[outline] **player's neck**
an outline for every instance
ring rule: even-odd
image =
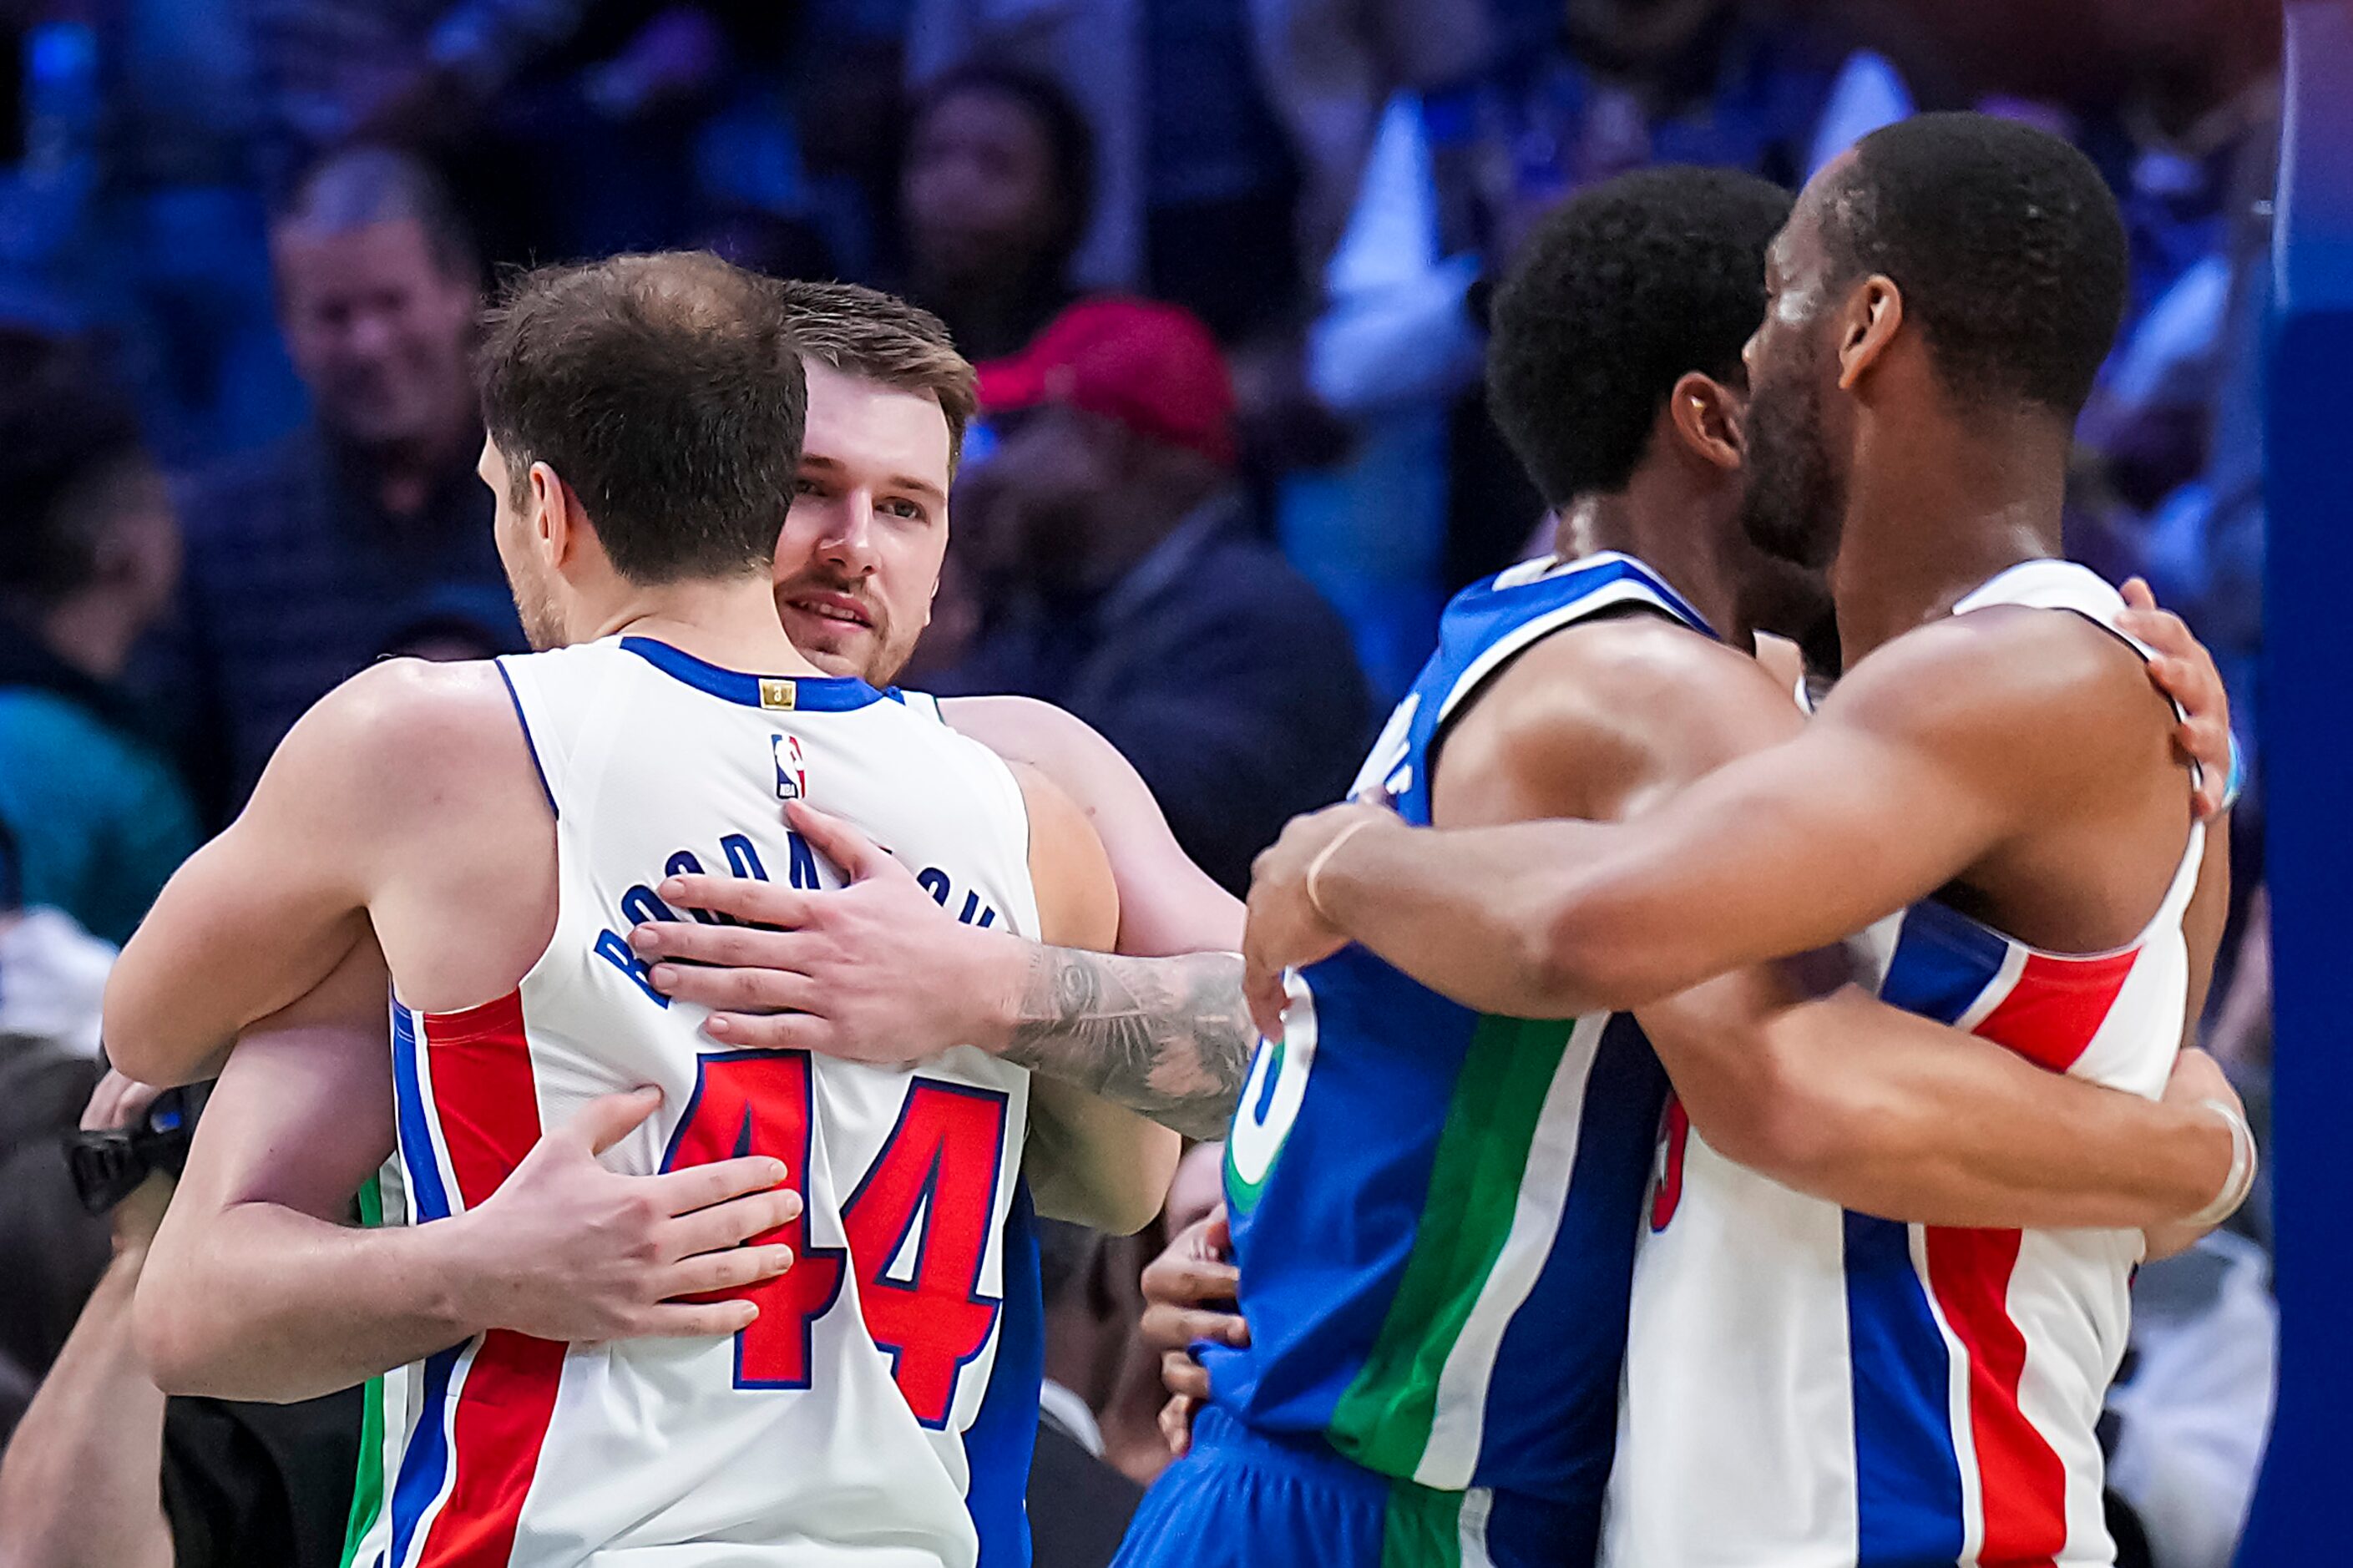
[[[714,666],[750,673],[820,677],[825,673],[801,655],[786,637],[778,619],[771,583],[765,571],[736,578],[694,581],[632,590],[628,600],[599,617],[586,640],[617,635],[638,636],[659,640]]]
[[[1736,646],[1750,647],[1754,640],[1724,548],[1732,522],[1725,498],[1701,494],[1666,476],[1654,475],[1640,469],[1624,491],[1579,496],[1562,511],[1557,523],[1556,553],[1564,560],[1606,551],[1632,555],[1655,571],[1714,627]],[[1704,526],[1704,513],[1727,512],[1717,526]]]
[[[1997,411],[1901,428],[1891,422],[1866,425],[1859,438],[1840,551],[1830,574],[1844,665],[1849,668],[1877,647],[1949,612],[1957,600],[2001,572],[2028,560],[2059,556],[2070,430],[2066,423],[2040,413],[2005,415]]]

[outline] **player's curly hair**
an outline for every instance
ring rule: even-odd
[[[1620,176],[1580,193],[1539,221],[1493,300],[1486,376],[1492,415],[1548,506],[1561,507],[1578,495],[1624,489],[1641,460],[1657,414],[1683,374],[1696,370],[1732,383],[1741,376],[1740,351],[1763,317],[1765,249],[1791,210],[1789,194],[1761,179],[1725,170],[1667,164]]]

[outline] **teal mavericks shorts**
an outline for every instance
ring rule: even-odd
[[[1595,1510],[1480,1489],[1442,1492],[1377,1473],[1342,1458],[1319,1439],[1281,1439],[1252,1431],[1214,1405],[1198,1414],[1192,1450],[1166,1472],[1143,1500],[1113,1568],[1588,1568],[1594,1559],[1599,1523]]]

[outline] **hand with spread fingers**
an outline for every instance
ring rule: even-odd
[[[2200,817],[2210,819],[2226,809],[2231,800],[2234,758],[2227,692],[2212,656],[2179,616],[2158,606],[2146,581],[2136,576],[2121,589],[2129,608],[2117,617],[2117,627],[2155,651],[2148,667],[2153,684],[2181,709],[2183,716],[2176,731],[2176,744],[2185,759],[2197,764],[2201,772],[2195,799]]]
[[[784,1163],[763,1155],[720,1161],[650,1176],[617,1174],[596,1158],[646,1120],[662,1103],[659,1089],[642,1089],[598,1098],[540,1140],[489,1199],[454,1222],[469,1230],[466,1250],[451,1278],[470,1295],[469,1315],[481,1323],[550,1340],[592,1342],[638,1336],[685,1337],[723,1336],[740,1331],[758,1316],[752,1301],[699,1300],[712,1292],[739,1290],[782,1274],[794,1262],[790,1247],[760,1240],[801,1215],[802,1198],[781,1185],[788,1174]]]
[[[692,875],[668,879],[657,891],[670,908],[722,914],[741,924],[678,921],[641,923],[629,938],[656,990],[713,1009],[704,1032],[732,1047],[812,1049],[837,1058],[884,1066],[927,1060],[959,1044],[989,1045],[1022,984],[1026,958],[1019,940],[957,921],[894,857],[841,819],[796,802],[786,808],[791,826],[849,879],[844,888],[818,892],[730,876]]]

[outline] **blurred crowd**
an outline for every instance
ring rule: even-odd
[[[1411,679],[1451,593],[1543,543],[1541,508],[1480,397],[1485,292],[1535,216],[1582,184],[1654,161],[1732,164],[1792,186],[1862,132],[1916,110],[1973,106],[2028,118],[2074,139],[2113,180],[2135,245],[2133,303],[2080,437],[2069,548],[2113,578],[2145,574],[2221,662],[2253,780],[2234,822],[2235,907],[2204,1038],[2262,1108],[2269,1055],[2268,940],[2260,851],[2263,502],[2259,374],[2279,111],[2278,5],[2268,0],[0,0],[0,1439],[27,1406],[90,1295],[137,1264],[142,1217],[76,1211],[55,1151],[97,1080],[95,1005],[109,959],[181,858],[230,818],[288,727],[332,685],[387,653],[470,658],[522,646],[491,539],[468,359],[480,304],[501,267],[629,249],[700,246],[777,275],[859,279],[936,310],[982,374],[942,602],[907,682],[944,692],[1029,692],[1084,717],[1135,761],[1190,855],[1231,889],[1289,816],[1339,795],[1380,707]],[[2140,1342],[2116,1399],[2114,1481],[2139,1561],[2190,1568],[2226,1561],[2267,1421],[2273,1336],[2261,1205],[2247,1227],[2144,1278]],[[1156,1374],[1132,1336],[1144,1244],[1070,1233],[1048,1249],[1055,1326],[1040,1563],[1106,1562],[1122,1510],[1162,1463]],[[283,1426],[175,1400],[160,1454],[176,1562],[334,1562],[343,1503],[314,1497],[341,1451]],[[130,1561],[22,1535],[26,1461],[0,1475],[0,1557],[29,1564]],[[1189,1164],[1170,1232],[1214,1201],[1214,1162]],[[47,1465],[95,1451],[50,1428]]]

